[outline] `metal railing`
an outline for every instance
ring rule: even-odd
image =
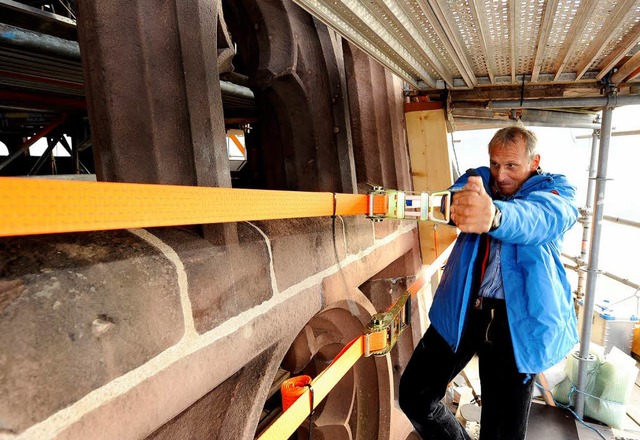
[[[579,273],[584,271],[588,263],[582,258],[578,256],[573,256],[563,252],[562,256],[572,261],[576,264],[575,266],[565,265],[566,268],[573,270]],[[634,282],[622,277],[607,271],[600,271],[599,273],[622,284],[640,291],[640,284]],[[640,229],[640,222],[623,218],[605,215],[602,219],[615,223]]]

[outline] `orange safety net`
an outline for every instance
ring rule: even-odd
[[[330,216],[334,214],[334,193],[240,189],[212,187],[54,180],[4,177],[0,179],[0,236],[56,233],[199,224],[309,217]],[[335,214],[343,216],[368,214],[368,196],[364,194],[335,194]],[[376,195],[374,199],[374,214],[386,214],[386,195]]]

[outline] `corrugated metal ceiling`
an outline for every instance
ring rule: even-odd
[[[294,0],[300,5],[389,68],[419,90],[470,89],[485,85],[517,85],[523,83],[585,83],[599,81],[640,50],[640,0],[330,0]],[[618,81],[637,78],[640,61],[632,59],[626,67],[629,73]]]

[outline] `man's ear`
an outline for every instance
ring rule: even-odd
[[[531,162],[530,167],[531,172],[532,172],[536,171],[539,165],[540,161],[540,156],[539,154],[535,154]]]

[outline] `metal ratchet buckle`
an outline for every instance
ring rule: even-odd
[[[403,330],[410,325],[411,307],[411,292],[405,291],[391,308],[387,312],[375,314],[369,323],[365,326],[364,333],[364,356],[368,357],[372,355],[379,356],[383,356],[390,352]],[[384,346],[380,347],[371,347],[371,343],[372,335],[383,333],[384,342]]]
[[[374,202],[376,196],[385,196],[386,198],[387,192],[383,187],[379,186],[373,186],[371,191],[367,195],[368,208],[367,213],[367,217],[374,222],[380,222],[384,220],[386,214],[376,214],[374,210]]]
[[[387,190],[387,218],[404,219],[413,219],[423,221],[429,221],[446,224],[450,222],[450,213],[451,191],[446,191],[435,192],[430,194],[426,192],[418,193],[414,193],[392,190]],[[437,211],[441,211],[441,216],[436,216]]]
[[[386,191],[387,197],[387,211],[386,218],[424,220],[428,220],[428,209],[429,197],[427,193],[415,193],[393,190]]]
[[[450,222],[451,192],[452,191],[446,190],[445,191],[433,192],[429,197],[428,220],[437,223],[447,224]],[[441,209],[442,218],[437,218],[434,214],[436,208]],[[439,197],[440,199],[440,203],[437,203]]]

